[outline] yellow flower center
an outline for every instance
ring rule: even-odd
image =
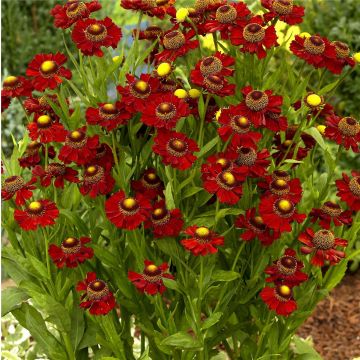
[[[323,136],[325,134],[326,126],[324,125],[319,125],[318,124],[317,129]]]
[[[69,246],[74,245],[77,241],[75,238],[71,237],[68,238],[64,240],[64,244],[69,245]]]
[[[139,90],[143,92],[145,92],[148,88],[148,84],[144,81],[140,80],[136,82],[135,87]]]
[[[279,291],[281,295],[285,296],[289,296],[291,294],[291,290],[290,287],[289,287],[286,285],[282,285],[279,287]]]
[[[281,187],[283,187],[287,184],[286,181],[282,180],[283,179],[280,179],[276,180],[276,185],[277,185]]]
[[[262,218],[263,217],[258,216],[257,215],[254,219],[257,224],[263,224],[264,222]]]
[[[113,104],[107,103],[103,105],[103,109],[108,110],[106,111],[111,111],[115,110],[115,106]]]
[[[94,24],[90,26],[90,30],[95,33],[99,33],[102,29],[102,27],[98,24]]]
[[[47,115],[43,115],[41,116],[37,119],[37,123],[41,125],[47,125],[51,122],[51,118]]]
[[[148,179],[153,180],[157,179],[156,178],[156,175],[154,173],[150,173],[147,175]]]
[[[90,174],[94,174],[96,171],[96,167],[94,166],[89,166],[86,170],[87,173]]]
[[[156,71],[157,71],[158,76],[162,77],[168,75],[170,73],[172,69],[170,64],[165,62],[166,63],[162,63],[158,66]]]
[[[311,94],[307,96],[306,101],[310,106],[315,106],[313,107],[319,106],[322,102],[322,100],[320,96],[316,94]]]
[[[185,99],[187,96],[188,95],[186,90],[182,89],[177,89],[174,93],[175,96],[181,99]]]
[[[163,214],[163,209],[162,208],[158,208],[154,210],[153,213],[155,216],[159,216]]]
[[[354,60],[358,63],[360,63],[360,52],[358,52],[353,55]]]
[[[158,267],[156,265],[152,264],[147,266],[147,271],[151,272],[152,273],[157,271],[158,269]]]
[[[127,208],[133,208],[136,204],[136,200],[133,198],[127,198],[123,200],[123,205]]]
[[[36,201],[32,202],[31,202],[28,207],[31,210],[36,211],[40,210],[42,206],[40,202]]]
[[[56,67],[56,63],[54,61],[50,60],[47,60],[43,62],[40,67],[43,72],[47,73],[53,71]]]
[[[186,18],[189,14],[189,10],[186,8],[180,8],[176,13],[176,18],[178,22],[184,22]]]
[[[232,173],[228,172],[224,172],[222,177],[223,177],[224,181],[225,179],[226,184],[231,185],[235,184],[236,180],[235,177]]]
[[[279,209],[284,211],[287,212],[291,210],[292,209],[292,205],[290,201],[282,199],[282,200],[279,201],[278,205]]]
[[[287,140],[283,143],[285,147],[287,147],[291,145],[292,141],[291,140]]]
[[[78,131],[77,130],[72,132],[71,133],[71,138],[73,139],[77,139],[81,138],[82,134]]]
[[[208,228],[204,227],[198,227],[200,228],[196,229],[195,233],[200,237],[205,237],[209,236],[210,232]]]
[[[15,76],[9,76],[5,78],[4,83],[11,84],[16,82],[18,78]]]

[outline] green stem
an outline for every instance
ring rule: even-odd
[[[232,266],[231,270],[234,271],[236,267],[239,257],[245,245],[245,242],[243,241],[240,246],[237,253]]]
[[[73,348],[71,342],[70,338],[67,332],[63,332],[62,335],[64,342],[65,347],[68,354],[69,360],[76,360],[76,359]]]

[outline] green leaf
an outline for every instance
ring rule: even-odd
[[[217,312],[213,313],[203,322],[202,329],[203,330],[207,329],[216,324],[220,319],[223,314],[222,312]]]
[[[198,153],[196,154],[198,158],[201,158],[214,147],[216,146],[216,145],[219,141],[219,137],[216,136],[216,137],[209,141],[206,145],[202,147]]]
[[[184,199],[188,197],[190,197],[203,190],[203,189],[204,188],[200,187],[192,186],[194,187],[187,188],[184,192],[182,196],[182,199]]]
[[[26,253],[26,259],[31,262],[30,263],[35,272],[43,278],[45,279],[49,279],[49,275],[47,271],[47,269],[43,262],[39,260],[35,257],[28,253]]]
[[[333,82],[327,85],[317,92],[318,95],[323,95],[330,92],[331,91],[336,87],[339,82],[339,79],[338,79]]]
[[[190,350],[188,349],[193,349],[193,350],[201,348],[201,344],[199,340],[193,338],[192,336],[185,332],[182,331],[175,334],[169,336],[162,341],[161,344],[162,345],[172,346],[177,348]]]
[[[244,213],[244,211],[240,209],[232,208],[226,208],[218,211],[215,215],[215,217],[217,221],[223,218],[227,215],[238,215]]]
[[[26,301],[29,297],[27,293],[22,289],[17,287],[11,287],[4,289],[1,293],[1,315],[2,317],[13,310],[21,306],[22,302]]]
[[[167,187],[166,185],[165,195],[166,205],[167,209],[171,210],[176,208],[173,196],[171,182],[168,182]]]
[[[61,209],[60,211],[60,215],[62,215],[66,217],[75,227],[79,228],[80,232],[83,234],[88,234],[89,232],[88,228],[84,221],[81,219],[79,215],[77,215],[75,211],[71,211],[66,209]]]
[[[240,277],[240,274],[234,271],[216,270],[212,275],[212,280],[215,281],[232,281]]]
[[[316,127],[312,127],[304,131],[310,135],[314,138],[321,148],[325,150],[327,147],[323,138],[323,137],[319,131]]]
[[[179,288],[178,284],[175,280],[163,277],[165,278],[162,279],[164,284],[166,288],[174,290],[178,292],[181,292]]]
[[[303,339],[302,339],[296,335],[294,335],[293,339],[294,347],[294,351],[296,354],[303,355],[309,355],[308,360],[322,360],[322,358],[312,346],[309,342]]]

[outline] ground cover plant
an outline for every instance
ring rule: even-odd
[[[331,95],[355,71],[360,53],[353,54],[347,44],[322,35],[300,32],[306,9],[290,0],[266,0],[253,4],[212,0],[197,0],[188,8],[180,8],[174,1],[122,0],[119,6],[139,20],[130,37],[109,17],[97,18],[102,2],[72,0],[54,7],[50,15],[64,40],[56,53],[35,53],[24,74],[10,75],[3,80],[2,110],[17,101],[24,109],[24,137],[16,142],[10,158],[2,156],[2,224],[10,244],[2,250],[3,267],[17,285],[2,292],[2,315],[10,313],[29,331],[43,354],[52,359],[215,359],[225,352],[230,359],[290,359],[294,356],[290,344],[297,329],[309,317],[315,307],[343,278],[349,261],[360,254],[354,247],[360,228],[360,189],[359,154],[360,126],[356,114],[344,115],[330,104]],[[334,82],[324,83],[325,74],[334,73]],[[140,342],[140,355],[134,351],[134,342]]]

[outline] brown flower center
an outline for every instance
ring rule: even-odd
[[[26,154],[30,156],[38,152],[39,149],[41,148],[42,144],[35,141],[31,141],[27,146],[26,150]]]
[[[105,26],[101,24],[97,23],[95,23],[88,26],[85,31],[85,36],[87,39],[88,40],[92,42],[99,42],[104,40],[107,36],[107,30]]]
[[[270,184],[270,189],[272,193],[279,196],[287,194],[290,192],[290,187],[288,183],[285,180],[279,179],[275,180],[273,180]]]
[[[96,280],[89,283],[87,287],[87,293],[89,300],[99,300],[108,295],[109,293],[108,285],[103,281],[98,279],[96,279]]]
[[[204,77],[203,83],[209,90],[214,91],[220,91],[223,87],[224,86],[222,78],[216,75],[211,75]]]
[[[275,296],[279,301],[283,302],[287,302],[292,296],[292,291],[290,287],[286,285],[277,285],[275,289]]]
[[[297,261],[294,257],[286,255],[284,256],[283,256],[278,260],[276,264],[278,269],[281,274],[288,275],[292,275],[296,272],[297,266]]]
[[[174,156],[180,157],[184,155],[187,151],[188,147],[187,143],[179,139],[172,139],[168,142],[167,147],[167,149],[170,154]]]
[[[208,56],[210,57],[206,57],[201,63],[200,66],[200,70],[203,76],[207,76],[215,74],[221,71],[223,67],[222,62],[220,59],[214,56]]]
[[[253,232],[254,231],[256,233],[261,233],[265,231],[266,229],[266,225],[265,225],[262,217],[260,216],[255,216],[249,219],[249,224]]]
[[[355,196],[360,197],[360,176],[357,176],[352,178],[349,183],[349,188],[350,190]]]
[[[243,31],[243,36],[245,40],[252,43],[261,42],[265,37],[265,29],[260,25],[256,23],[249,23],[251,24],[246,25]]]
[[[342,42],[338,41],[331,42],[335,47],[336,54],[338,58],[344,58],[348,57],[350,53],[350,49],[348,45]]]
[[[293,7],[293,0],[274,0],[272,4],[272,8],[277,14],[282,15],[288,15],[292,13]]]
[[[160,207],[153,210],[151,216],[152,222],[157,225],[162,225],[166,224],[169,220],[170,218],[170,214],[168,210],[164,207]]]
[[[154,173],[147,173],[146,175],[145,173],[141,179],[143,185],[147,188],[155,188],[159,186],[161,182],[160,178]]]
[[[236,163],[241,166],[245,165],[246,166],[251,166],[255,164],[257,158],[257,154],[255,150],[254,149],[250,147],[246,147],[242,146],[237,150],[238,156]]]
[[[232,23],[237,17],[237,12],[235,8],[233,6],[229,5],[223,5],[218,8],[216,12],[216,20],[221,23],[224,24]]]
[[[312,241],[314,245],[317,249],[325,250],[329,250],[330,249],[334,246],[335,240],[334,234],[331,231],[327,230],[319,230],[314,234],[313,241]]]
[[[61,247],[62,251],[66,254],[72,254],[77,253],[80,251],[81,247],[81,243],[78,239],[71,237],[69,237],[62,242]]]
[[[151,89],[150,85],[146,82],[142,80],[138,80],[138,81],[133,82],[130,87],[130,92],[133,96],[138,98],[143,99],[147,98],[150,94],[151,93]]]
[[[174,30],[164,35],[163,40],[163,42],[165,49],[172,50],[176,50],[180,48],[184,45],[186,41],[185,37],[183,33],[177,30]]]
[[[55,177],[62,175],[64,175],[66,171],[66,168],[64,164],[56,163],[53,163],[49,164],[46,171],[47,173],[48,174]]]
[[[247,107],[254,111],[259,111],[265,109],[269,102],[269,100],[268,96],[265,92],[256,90],[255,90],[246,95],[245,102],[247,106]]]
[[[144,34],[147,39],[153,39],[157,37],[162,35],[163,32],[161,28],[157,26],[150,26],[144,30]]]
[[[87,8],[85,4],[83,2],[75,1],[69,1],[67,5],[66,14],[68,18],[73,19],[77,19],[82,17],[87,12]]]
[[[274,211],[279,217],[286,218],[290,217],[294,214],[295,210],[294,204],[289,200],[285,199],[279,199],[275,201],[274,206]]]
[[[280,170],[275,170],[272,174],[272,175],[273,180],[282,179],[280,180],[288,181],[290,180],[290,176],[286,171]]]
[[[342,135],[349,137],[353,137],[357,135],[360,131],[360,126],[359,124],[354,118],[350,117],[344,117],[339,121],[338,125],[339,131],[340,131]]]
[[[174,104],[167,102],[163,102],[158,105],[155,111],[157,117],[164,121],[168,121],[172,119],[176,116],[177,110]]]
[[[25,182],[23,178],[19,176],[13,176],[9,177],[4,180],[3,189],[4,190],[7,192],[14,193],[19,190],[25,186]]]
[[[321,211],[328,215],[332,217],[336,217],[340,215],[342,211],[340,206],[337,204],[331,201],[328,201],[324,203],[321,208]]]
[[[307,52],[313,55],[319,55],[323,53],[325,49],[325,44],[323,40],[318,36],[314,35],[310,37],[307,37],[304,41],[304,47]]]

